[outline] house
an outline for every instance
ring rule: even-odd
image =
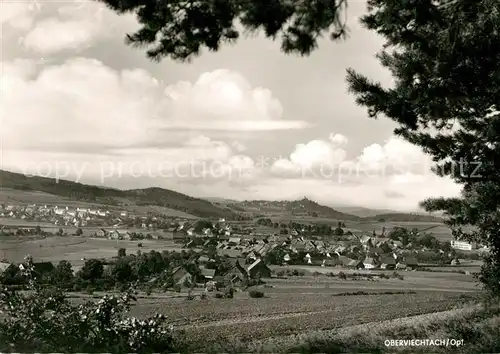
[[[468,242],[455,240],[452,240],[450,243],[452,248],[455,249],[465,251],[470,251],[478,247],[477,246],[477,245]]]
[[[66,211],[65,209],[60,209],[56,207],[54,210],[54,213],[57,215],[64,215]]]
[[[172,274],[173,279],[176,284],[182,284],[187,281],[190,282],[193,280],[193,276],[183,267],[181,266],[174,269],[174,270]]]
[[[252,251],[247,254],[246,259],[247,261],[251,261],[252,263],[256,260],[257,260],[258,257],[255,251]]]
[[[390,240],[391,239],[386,238],[382,238],[378,237],[372,240],[373,245],[377,247],[381,247],[385,244],[389,244]]]
[[[5,262],[0,262],[0,275],[9,267],[11,266],[11,263]]]
[[[391,245],[392,243],[393,247],[398,248],[402,248],[403,246],[402,242],[401,241],[393,240],[392,242],[391,240]]]
[[[365,269],[372,269],[377,268],[377,264],[374,258],[370,257],[366,257],[364,261],[363,260],[363,265]]]
[[[396,267],[396,260],[392,257],[383,257],[380,265],[381,269],[394,270]]]
[[[333,267],[337,265],[337,260],[335,259],[324,259],[322,262],[321,266],[324,267]]]
[[[121,233],[122,239],[127,240],[131,240],[133,238],[131,233],[127,231],[128,232],[124,232],[122,235]]]
[[[99,237],[106,237],[107,235],[107,231],[104,229],[100,229],[100,230],[96,232],[96,236]]]
[[[233,262],[233,265],[223,276],[225,280],[226,281],[233,284],[240,282],[241,282],[246,279],[247,279],[248,275],[246,270],[242,267],[239,260],[236,258]]]
[[[122,236],[121,236],[120,232],[116,230],[113,230],[108,233],[108,239],[111,239],[116,240],[121,239]]]
[[[338,265],[348,268],[352,268],[359,269],[364,267],[363,262],[359,260],[357,260],[344,256],[339,256],[335,261],[337,266]]]
[[[213,232],[212,229],[208,228],[204,228],[202,231],[202,233],[203,235],[208,237],[213,236]]]
[[[172,238],[175,240],[184,240],[188,235],[186,231],[186,230],[181,227],[177,228],[172,232]]]
[[[229,238],[228,242],[234,244],[239,245],[241,242],[241,238],[236,237],[233,237]]]
[[[456,258],[454,259],[449,263],[452,265],[460,265],[460,263],[459,259]]]
[[[369,252],[372,254],[380,256],[381,255],[385,253],[384,250],[378,247],[371,247]]]
[[[198,259],[198,264],[203,265],[204,265],[210,262],[210,261],[209,257],[205,256],[200,256]]]
[[[417,257],[411,256],[406,256],[404,259],[404,263],[405,263],[407,267],[413,268],[417,268],[418,266],[418,262],[416,258]]]
[[[372,239],[370,236],[365,235],[360,238],[360,243],[363,245],[373,246]]]
[[[250,278],[254,278],[258,277],[267,278],[271,277],[271,271],[267,265],[261,260],[263,259],[258,259],[247,268],[247,272],[250,277]]]
[[[211,280],[214,278],[215,274],[215,269],[208,269],[203,267],[201,268],[200,269],[201,273],[205,280]]]

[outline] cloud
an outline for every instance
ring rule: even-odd
[[[0,24],[5,31],[9,29],[20,30],[25,31],[30,29],[34,23],[36,14],[40,11],[40,3],[33,1],[22,1],[14,2],[16,1],[6,2],[2,1],[0,8]]]
[[[340,134],[332,134],[334,133],[330,134],[329,139],[330,140],[332,144],[339,145],[344,145],[348,143],[348,140],[344,135]]]
[[[87,48],[96,43],[121,37],[128,31],[134,30],[138,25],[132,15],[118,15],[109,9],[103,4],[93,1],[69,1],[64,5],[50,12],[51,16],[44,18],[36,23],[34,27],[23,37],[22,43],[25,48],[45,55],[52,54],[65,50],[79,51]]]
[[[348,160],[346,150],[342,147],[348,143],[347,138],[339,134],[335,135],[331,134],[329,140],[316,140],[297,145],[287,158],[280,158],[272,163],[270,170],[273,179],[282,181],[280,191],[276,191],[273,195],[282,194],[281,198],[292,198],[297,192],[299,197],[306,192],[312,197],[332,202],[332,200],[345,205],[361,205],[371,207],[415,210],[419,201],[428,197],[439,196],[458,196],[460,189],[451,179],[438,177],[429,170],[432,165],[430,157],[426,155],[417,147],[397,137],[392,137],[383,144],[373,144],[364,148],[359,156]],[[284,183],[294,184],[293,191],[286,188]],[[313,184],[317,190],[313,189]]]
[[[4,74],[1,80],[5,91],[0,98],[0,112],[3,118],[3,149],[11,149],[55,147],[62,149],[86,144],[90,146],[123,147],[168,142],[173,127],[178,129],[254,131],[298,128],[304,126],[304,122],[284,121],[281,116],[282,109],[280,103],[268,90],[260,88],[252,89],[242,76],[229,70],[219,70],[201,75],[196,83],[182,82],[166,87],[143,69],[117,71],[94,59],[76,58],[68,60],[60,65],[47,66],[41,69],[33,62],[24,60],[4,63]]]
[[[293,172],[299,175],[319,176],[325,175],[331,177],[344,175],[350,179],[358,179],[375,175],[381,176],[402,175],[406,173],[415,174],[422,174],[429,173],[432,163],[431,158],[423,153],[419,148],[397,137],[390,138],[383,144],[373,144],[364,148],[359,156],[352,159],[347,159],[347,153],[344,147],[348,142],[347,138],[340,134],[330,134],[329,140],[314,140],[304,144],[298,144],[288,157],[279,159],[273,163],[273,171],[278,172]]]
[[[301,121],[295,121],[283,120],[283,108],[278,99],[274,97],[269,89],[259,87],[253,88],[243,76],[235,72],[224,69],[221,69],[202,74],[194,84],[183,81],[166,87],[165,93],[172,103],[170,111],[172,119],[166,122],[169,128],[182,128],[212,130],[255,131],[294,129],[301,129],[307,127],[308,123]]]

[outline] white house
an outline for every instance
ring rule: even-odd
[[[55,214],[58,215],[64,215],[66,210],[64,209],[60,209],[56,207],[54,210]]]
[[[470,251],[476,248],[476,245],[463,241],[453,240],[451,242],[451,247],[454,249],[466,251]]]
[[[88,209],[87,212],[91,215],[97,215],[98,211],[93,209]]]

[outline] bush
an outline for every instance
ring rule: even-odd
[[[179,284],[175,284],[173,288],[175,292],[179,292],[180,294],[181,290],[181,286]]]
[[[234,288],[230,287],[226,289],[224,296],[226,298],[231,298],[231,300],[234,296],[234,292],[235,292]]]
[[[339,272],[338,275],[339,278],[343,280],[346,280],[347,279],[347,275],[343,272]]]
[[[94,291],[94,288],[93,287],[89,285],[86,289],[85,292],[89,295],[93,295]]]
[[[152,287],[150,286],[149,285],[146,289],[146,295],[149,295],[147,296],[151,295],[152,291]]]
[[[142,320],[125,317],[126,312],[130,309],[131,302],[137,300],[131,291],[117,296],[104,296],[98,301],[88,300],[79,305],[72,303],[60,289],[44,289],[39,287],[32,275],[32,262],[24,273],[29,280],[31,291],[23,293],[5,289],[0,290],[0,305],[4,313],[0,320],[0,352],[115,352],[175,352],[171,328],[167,326],[165,316],[158,315]]]
[[[254,290],[253,290],[249,292],[249,296],[252,298],[262,298],[264,297],[264,293],[260,291]]]

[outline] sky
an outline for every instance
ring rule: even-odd
[[[349,206],[406,211],[416,211],[420,201],[428,197],[457,196],[461,189],[450,180],[437,177],[430,171],[431,159],[417,148],[393,135],[395,124],[385,118],[369,119],[364,108],[356,106],[353,95],[347,93],[346,69],[351,67],[386,86],[391,86],[391,75],[378,64],[374,54],[381,50],[383,39],[361,27],[357,19],[367,11],[365,1],[349,2],[347,21],[350,36],[343,42],[319,41],[319,48],[308,57],[282,54],[279,42],[274,42],[259,34],[249,35],[215,53],[205,52],[187,64],[165,59],[158,63],[148,60],[143,49],[132,48],[124,43],[125,35],[139,28],[134,15],[119,16],[95,1],[47,0],[0,0],[1,42],[1,64],[0,127],[1,141],[0,168],[16,172],[126,189],[130,188],[163,187],[198,197],[280,200],[306,197],[331,206]]]

